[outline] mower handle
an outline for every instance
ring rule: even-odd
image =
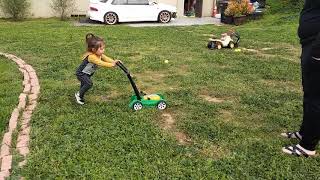
[[[116,65],[123,70],[126,74],[130,74],[129,70],[126,68],[122,62],[118,61],[117,63],[116,61]]]
[[[129,70],[126,68],[122,62],[118,61],[117,63],[116,61],[116,65],[120,67],[118,68],[121,68],[126,74],[130,82],[130,84],[131,84],[136,96],[138,100],[139,100],[143,99],[141,97],[138,89],[130,74]]]

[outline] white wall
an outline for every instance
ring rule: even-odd
[[[31,4],[31,13],[32,17],[48,17],[57,16],[53,11],[51,8],[51,6],[52,0],[30,0]],[[75,0],[75,4],[74,9],[73,9],[71,14],[86,14],[87,12],[88,7],[89,3],[89,0]]]
[[[51,2],[51,0],[30,0],[31,5],[30,9],[31,17],[50,17],[54,16],[54,14],[50,6]]]
[[[30,9],[30,16],[36,18],[46,18],[50,17],[57,16],[53,11],[51,8],[51,6],[52,0],[29,0],[30,4],[31,4]],[[72,14],[86,14],[89,2],[89,0],[75,0],[75,6],[73,12],[72,10]],[[0,9],[0,17],[2,17],[4,16]]]
[[[183,16],[184,14],[184,0],[152,0],[161,3],[162,3],[170,4],[177,7],[177,15],[179,16]],[[203,0],[203,5],[202,16],[205,17],[210,17],[212,14],[213,7],[216,1],[217,0]]]
[[[4,15],[1,9],[0,10],[0,18],[3,17],[4,17]]]
[[[74,0],[76,1],[75,6],[74,14],[87,14],[89,4],[89,0]]]

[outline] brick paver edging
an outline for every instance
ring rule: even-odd
[[[4,179],[9,176],[12,168],[12,149],[16,148],[19,154],[23,156],[24,160],[18,164],[22,167],[26,162],[26,157],[29,152],[29,148],[28,148],[30,137],[30,122],[33,110],[34,110],[37,104],[37,99],[40,92],[40,87],[38,78],[35,71],[32,66],[28,65],[25,61],[13,55],[0,52],[0,56],[3,56],[15,62],[19,66],[19,70],[23,75],[24,78],[23,83],[24,90],[21,94],[20,93],[18,106],[14,109],[11,115],[9,122],[9,126],[6,133],[4,134],[3,139],[1,145],[0,157],[1,167],[0,176],[0,180]],[[16,147],[12,147],[12,136],[14,132],[18,132]],[[19,122],[19,129],[16,128]]]

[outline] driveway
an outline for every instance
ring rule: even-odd
[[[132,27],[145,27],[172,26],[184,26],[201,25],[212,24],[217,25],[221,25],[220,18],[205,17],[201,18],[187,17],[179,17],[181,18],[172,19],[171,22],[165,24],[156,22],[143,22],[125,23],[121,23],[119,24],[124,25]],[[75,22],[75,26],[104,26],[104,24],[99,22],[88,20],[90,19],[83,19],[78,22]]]

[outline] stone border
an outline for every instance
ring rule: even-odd
[[[35,71],[32,66],[28,65],[25,61],[11,54],[1,53],[0,51],[0,56],[3,56],[15,62],[19,67],[19,71],[23,74],[24,78],[23,83],[22,82],[24,88],[22,92],[19,97],[19,103],[17,107],[13,111],[10,118],[9,122],[9,126],[7,129],[8,132],[5,133],[1,144],[0,159],[1,163],[0,180],[4,179],[10,176],[11,171],[12,167],[12,149],[16,148],[20,155],[22,155],[24,160],[18,164],[20,167],[26,164],[26,157],[29,152],[30,128],[30,123],[32,114],[37,105],[37,99],[40,92],[40,87],[38,78]],[[18,132],[16,147],[12,147],[12,136],[14,132]],[[19,122],[20,128],[16,131]]]

